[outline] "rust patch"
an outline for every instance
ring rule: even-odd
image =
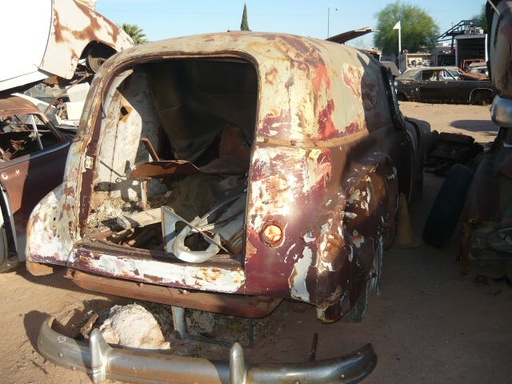
[[[319,129],[320,139],[329,139],[337,136],[337,131],[335,127],[332,119],[332,115],[335,109],[334,100],[329,100],[326,107],[320,112],[318,121]]]
[[[342,67],[342,75],[345,83],[352,91],[355,97],[361,100],[362,96],[362,92],[361,83],[362,75],[361,70],[353,66],[344,64]]]
[[[54,28],[55,41],[58,43],[62,43],[65,41],[63,36],[63,32],[61,28],[58,28],[58,26],[62,25],[59,14],[56,10],[54,13],[54,22],[53,20]]]
[[[278,77],[278,71],[276,67],[272,67],[272,69],[266,72],[265,77],[265,82],[270,84],[275,85],[276,81],[276,80]]]
[[[284,132],[289,132],[291,129],[291,110],[281,110],[280,114],[278,115],[269,114],[264,118],[263,123],[261,130],[261,133],[268,136],[276,136],[278,133],[281,134]]]
[[[316,68],[316,73],[314,78],[313,79],[313,83],[315,90],[319,92],[323,91],[322,86],[322,85],[326,84],[325,85],[326,90],[329,90],[331,86],[330,79],[328,74],[328,70],[326,65],[321,65]]]
[[[355,133],[362,130],[362,128],[357,122],[353,122],[348,126],[346,128],[346,133],[349,134]]]

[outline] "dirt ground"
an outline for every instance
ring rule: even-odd
[[[421,244],[412,248],[394,247],[385,252],[381,295],[371,297],[368,314],[361,324],[341,321],[327,326],[316,320],[314,309],[304,304],[285,302],[271,315],[265,319],[255,321],[255,347],[246,351],[248,362],[275,362],[308,361],[314,333],[318,333],[317,359],[337,356],[351,351],[370,341],[378,354],[378,363],[373,373],[363,382],[368,384],[413,383],[509,383],[512,379],[512,289],[504,284],[476,284],[474,276],[482,271],[471,270],[469,276],[462,276],[457,261],[457,242],[455,237],[448,246],[441,250]],[[60,368],[47,361],[36,352],[36,341],[41,323],[50,315],[54,315],[67,332],[76,333],[79,325],[86,319],[88,311],[112,306],[111,298],[82,291],[60,275],[34,278],[21,267],[16,271],[0,275],[3,304],[0,308],[0,323],[2,346],[0,353],[0,382],[11,384],[74,384],[91,382],[86,374]],[[496,127],[489,119],[489,106],[437,105],[403,102],[401,108],[405,115],[426,120],[438,131],[464,133],[474,136],[479,143],[490,142],[496,133]],[[428,213],[443,178],[426,174],[423,198],[408,206],[414,234],[420,235]],[[209,344],[203,347],[188,345],[188,351],[197,354],[204,352],[223,358],[227,356],[228,348]],[[245,321],[239,331],[244,338]]]

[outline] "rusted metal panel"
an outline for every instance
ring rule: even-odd
[[[52,0],[53,6],[53,21],[47,48],[40,67],[43,70],[60,76],[69,79],[73,77],[77,64],[86,46],[91,42],[100,42],[118,51],[129,47],[133,45],[129,38],[119,27],[108,20],[89,6],[77,1],[61,0]],[[70,58],[65,61],[61,58]]]
[[[117,249],[106,244],[102,247],[97,243],[81,243],[78,247],[74,249],[67,261],[67,265],[73,268],[90,271],[94,273],[112,277],[132,279],[136,281],[155,283],[163,285],[180,287],[199,290],[236,293],[240,291],[245,281],[245,276],[241,268],[227,259],[214,264],[174,263],[168,261],[165,254],[154,256],[135,250],[128,252],[123,248]]]
[[[16,114],[27,114],[31,113],[40,114],[40,110],[34,104],[27,100],[20,97],[8,97],[4,98],[0,98],[0,111],[2,111],[2,115],[4,116]]]
[[[173,288],[152,284],[141,284],[137,282],[93,275],[71,269],[66,276],[82,288],[108,294],[188,308],[223,314],[253,318],[263,317],[271,313],[282,300],[263,296],[250,296],[227,294],[217,294]]]
[[[16,2],[10,1],[2,2],[0,7],[2,14],[10,14],[5,30],[18,30],[19,19],[31,27],[23,34],[18,33],[15,38],[5,39],[0,43],[4,52],[15,52],[23,49],[25,53],[14,60],[5,60],[0,66],[0,91],[24,90],[32,85],[44,80],[49,83],[62,85],[71,80],[88,77],[95,73],[103,61],[115,53],[133,45],[130,37],[118,26],[94,10],[94,6],[86,1],[70,0],[21,0]]]
[[[0,166],[0,182],[3,188],[2,198],[5,199],[3,206],[7,208],[8,212],[4,212],[5,215],[11,214],[13,236],[19,239],[23,238],[27,229],[27,223],[32,210],[43,196],[59,184],[62,180],[66,157],[69,146],[69,141],[53,127],[35,105],[20,97],[12,96],[0,99],[0,119],[1,123],[0,136],[1,161]],[[24,258],[24,249],[10,249],[10,253],[17,253],[20,258]],[[20,243],[18,247],[22,248],[24,243]]]
[[[76,142],[72,146],[64,187],[47,198],[33,215],[32,227],[46,230],[49,241],[38,243],[43,235],[31,233],[29,262],[59,264],[102,276],[191,290],[297,299],[318,306],[320,319],[333,322],[353,305],[364,289],[381,237],[393,237],[399,186],[410,186],[411,168],[412,151],[421,147],[420,143],[411,144],[406,131],[414,126],[405,123],[395,106],[392,90],[379,64],[361,51],[334,43],[288,35],[236,32],[185,37],[146,44],[118,54],[102,67],[94,80]],[[176,214],[186,219],[189,228],[194,218],[212,213],[197,206],[221,204],[218,195],[231,194],[246,187],[247,198],[241,230],[241,239],[225,243],[227,248],[203,262],[185,263],[161,246],[169,243],[170,232],[152,236],[157,243],[142,250],[128,241],[113,241],[123,236],[108,222],[125,213],[135,214],[144,207],[156,208],[167,205],[178,210],[189,204],[193,210]],[[188,230],[199,235],[203,229]]]

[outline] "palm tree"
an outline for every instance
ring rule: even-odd
[[[147,42],[149,41],[144,37],[146,36],[141,28],[136,25],[132,24],[124,23],[122,25],[122,29],[131,37],[135,45],[143,44]]]

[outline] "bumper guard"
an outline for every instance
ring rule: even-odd
[[[273,364],[252,364],[246,363],[242,347],[236,342],[231,348],[229,362],[219,361],[152,352],[109,347],[98,329],[92,331],[89,343],[81,342],[60,334],[52,329],[54,318],[49,318],[42,325],[38,340],[39,353],[55,364],[74,370],[87,372],[95,384],[103,383],[106,379],[138,383],[223,383],[227,384],[284,383],[302,384],[307,383],[357,383],[372,372],[377,362],[377,357],[371,344],[367,344],[356,351],[337,358],[299,363]]]

